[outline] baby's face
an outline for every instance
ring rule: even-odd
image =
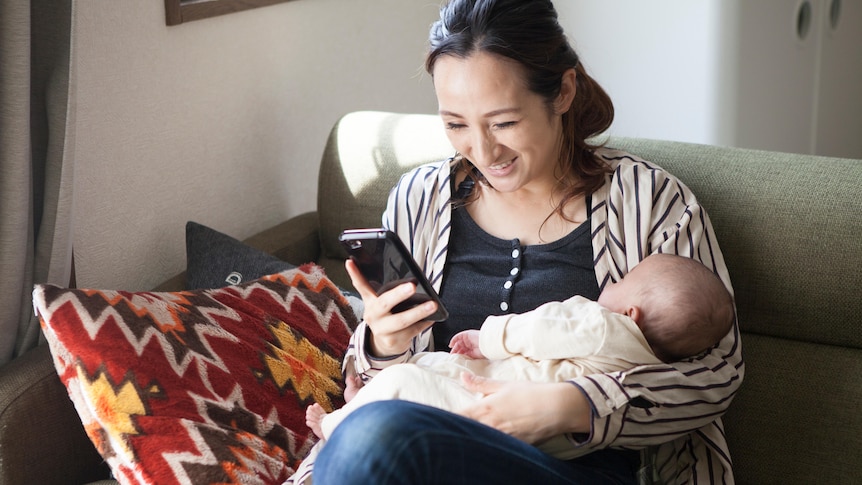
[[[628,273],[620,282],[607,284],[597,300],[600,305],[616,313],[628,315],[631,307],[640,305],[639,301],[637,300],[640,288],[647,283],[646,273],[648,273],[640,267],[648,265],[646,260],[645,260]]]
[[[625,288],[628,278],[626,278],[617,283],[608,283],[597,300],[600,305],[615,313],[626,314],[625,296],[626,290]]]

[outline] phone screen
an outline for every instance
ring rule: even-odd
[[[437,301],[438,311],[429,317],[429,320],[440,321],[447,319],[448,314],[438,296],[398,237],[394,233],[381,229],[367,229],[363,230],[346,230],[340,237],[341,242],[363,275],[378,295],[403,283],[410,282],[416,286],[416,292],[411,297],[392,308],[392,313],[398,313],[430,300]]]

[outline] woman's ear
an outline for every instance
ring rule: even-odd
[[[574,68],[571,68],[566,71],[563,74],[561,82],[560,92],[554,103],[554,110],[557,115],[561,115],[567,112],[570,108],[575,96],[577,88],[576,78],[577,76]]]

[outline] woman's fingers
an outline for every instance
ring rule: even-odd
[[[367,301],[368,297],[376,295],[373,289],[359,270],[356,264],[353,260],[348,258],[345,262],[345,267],[353,285],[362,298],[362,299]]]
[[[371,331],[372,337],[369,342],[371,354],[379,357],[383,357],[402,354],[408,349],[414,337],[432,325],[427,319],[437,308],[436,303],[430,301],[418,305],[399,313],[392,313],[392,309],[397,305],[415,294],[417,288],[411,283],[405,283],[378,295],[359,271],[355,263],[351,260],[347,260],[345,266],[355,288],[362,298],[365,306],[363,318]]]
[[[378,357],[383,357],[399,355],[406,351],[410,346],[414,337],[433,325],[433,321],[423,321],[408,323],[409,321],[398,318],[400,314],[390,315],[380,320],[374,325],[367,322],[372,331],[373,338],[369,341],[372,354]]]
[[[468,391],[488,395],[499,391],[506,383],[505,381],[494,380],[466,372],[461,372],[461,383]]]
[[[412,283],[404,283],[378,295],[360,272],[352,260],[348,259],[345,264],[348,273],[355,288],[362,298],[366,306],[365,311],[367,321],[370,307],[372,311],[372,319],[375,315],[380,316],[391,313],[392,309],[416,293],[416,286]],[[429,301],[414,307],[406,311],[397,313],[401,327],[405,328],[417,322],[422,321],[436,311],[437,307],[436,303]]]
[[[589,432],[591,424],[591,408],[585,394],[578,388],[567,382],[559,383],[538,383],[527,381],[498,381],[475,376],[462,374],[462,382],[467,389],[482,394],[482,399],[457,412],[461,415],[475,420],[529,443],[535,443],[556,435],[574,432]]]

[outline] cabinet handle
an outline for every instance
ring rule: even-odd
[[[841,13],[841,0],[831,0],[829,12],[829,18],[830,26],[833,31],[837,29]]]
[[[797,13],[796,24],[796,31],[797,35],[800,40],[805,40],[810,30],[812,18],[812,6],[810,0],[805,0],[799,4]]]

